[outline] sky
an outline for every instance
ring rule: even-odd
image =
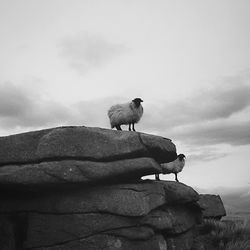
[[[51,127],[70,125],[110,128],[107,111],[111,105],[130,101],[136,97],[143,98],[144,115],[136,127],[137,131],[158,135],[172,139],[177,148],[177,153],[183,153],[187,156],[185,169],[179,175],[179,180],[189,185],[202,189],[238,188],[250,192],[250,28],[250,0],[240,0],[123,0],[0,0],[0,135],[4,136],[12,134]],[[175,176],[165,175],[160,178],[173,180]]]

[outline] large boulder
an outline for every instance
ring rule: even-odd
[[[139,179],[143,176],[161,172],[161,167],[155,160],[151,158],[142,157],[131,159],[117,160],[109,162],[96,162],[87,160],[83,161],[79,160],[67,160],[43,162],[34,164],[10,165],[0,167],[0,187],[20,189],[29,188],[27,187],[46,188],[56,186],[56,187],[77,184],[105,183],[119,182],[119,181]]]
[[[165,204],[184,204],[194,202],[199,199],[198,193],[188,186],[181,183],[170,181],[140,181],[136,183],[109,185],[89,187],[85,187],[62,190],[52,190],[52,192],[26,193],[28,192],[7,194],[5,198],[2,195],[2,201],[0,204],[0,212],[5,212],[35,211],[41,213],[75,213],[98,212],[109,213],[127,216],[142,216],[147,214],[154,209]]]
[[[161,250],[167,247],[166,240],[190,230],[197,224],[197,216],[200,212],[197,208],[196,202],[200,196],[190,187],[181,183],[170,181],[144,181],[146,180],[133,183],[105,185],[64,189],[53,189],[50,191],[8,193],[1,201],[0,206],[0,213],[5,214],[18,214],[22,213],[26,215],[22,220],[14,221],[14,225],[19,224],[22,229],[17,232],[8,229],[7,233],[11,235],[20,235],[24,232],[23,241],[22,245],[24,249],[38,249],[42,250],[61,249],[103,249],[104,246],[106,250],[121,249],[157,249]]]
[[[37,163],[44,161],[52,161],[68,159],[77,159],[99,161],[110,161],[122,159],[145,157],[152,157],[158,162],[169,162],[176,159],[176,150],[175,146],[170,139],[142,133],[125,131],[119,131],[107,129],[86,127],[59,127],[57,128],[31,132],[8,136],[0,137],[0,165],[12,164]]]
[[[193,189],[185,184],[172,181],[164,181],[142,180],[141,176],[163,172],[160,163],[173,161],[176,157],[176,149],[171,140],[161,137],[142,133],[83,127],[61,127],[52,129],[37,131],[4,137],[0,137],[0,249],[7,250],[31,249],[42,250],[97,250],[101,249],[114,250],[161,250],[172,249],[187,250],[192,247],[195,229],[201,218],[201,210],[206,207],[198,193]]]
[[[81,184],[118,182],[138,179],[143,176],[163,172],[159,163],[173,161],[176,157],[176,149],[174,144],[168,139],[158,136],[126,131],[118,131],[107,129],[83,127],[60,127],[58,128],[50,129],[14,135],[4,137],[0,137],[0,187],[20,190],[20,188],[47,188],[53,185],[60,186],[66,186],[81,183]]]
[[[169,204],[184,204],[193,202],[199,200],[199,194],[192,188],[191,187],[179,182],[171,181],[162,181],[160,182],[163,186],[166,194],[166,203]]]
[[[27,239],[25,247],[30,248],[46,245],[56,245],[64,242],[73,241],[71,240],[86,238],[99,233],[117,236],[124,237],[130,240],[147,240],[154,236],[154,232],[152,228],[139,225],[139,218],[135,218],[127,216],[121,216],[105,213],[64,214],[40,214],[30,213],[28,220],[28,224]]]
[[[224,207],[223,203],[219,195],[204,194],[200,194],[199,200],[198,203],[202,210],[203,217],[205,218],[220,219],[224,216],[226,215],[226,211]]]
[[[201,221],[201,213],[199,209],[192,203],[190,204],[186,204],[185,206],[181,205],[166,205],[156,209],[151,212],[146,216],[140,222],[153,228],[157,231],[163,231],[166,233],[173,235],[182,233],[187,231],[192,228]]]

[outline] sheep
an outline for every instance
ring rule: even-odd
[[[179,154],[176,160],[168,163],[165,163],[161,164],[163,170],[163,174],[167,174],[174,173],[175,175],[175,179],[178,183],[179,181],[177,177],[177,173],[181,172],[182,170],[185,165],[185,160],[186,156],[183,154]],[[155,174],[155,179],[160,181],[159,174]]]
[[[135,131],[135,126],[134,128],[135,123],[138,123],[141,118],[143,114],[143,108],[141,104],[144,101],[140,98],[134,98],[130,103],[118,104],[111,107],[108,111],[108,116],[110,120],[111,128],[115,128],[114,127],[118,130],[122,130],[121,127],[122,124],[127,125],[129,125],[129,131],[131,131],[131,124],[132,126],[133,131]]]

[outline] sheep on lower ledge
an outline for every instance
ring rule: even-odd
[[[134,128],[135,123],[138,123],[141,118],[143,114],[143,108],[141,104],[144,101],[140,98],[136,98],[131,101],[132,102],[122,104],[118,104],[111,107],[108,111],[108,116],[110,120],[111,128],[115,128],[114,127],[118,130],[122,130],[120,125],[129,125],[129,131],[131,131],[131,124],[132,126],[133,131],[135,131],[135,126]]]
[[[182,170],[185,165],[185,160],[186,156],[183,154],[179,154],[176,160],[168,163],[165,163],[161,164],[163,170],[162,174],[167,174],[174,173],[175,175],[175,179],[178,183],[179,181],[177,177],[177,174],[182,171]],[[160,181],[159,174],[155,174],[155,179]]]

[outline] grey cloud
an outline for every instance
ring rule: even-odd
[[[110,128],[109,119],[107,113],[108,109],[113,105],[117,103],[122,103],[128,101],[126,98],[117,96],[109,96],[111,97],[100,98],[102,99],[97,99],[89,101],[84,101],[78,102],[71,108],[73,109],[75,113],[74,122],[76,124],[80,124],[88,126],[96,126]]]
[[[6,83],[0,83],[0,128],[7,130],[10,132],[17,128],[21,130],[27,130],[47,127],[50,126],[75,125],[96,126],[110,128],[109,120],[107,114],[107,112],[110,106],[119,102],[126,102],[127,98],[116,96],[109,97],[88,101],[81,101],[66,107],[59,103],[54,101],[47,96],[45,101],[43,98],[43,93],[41,89],[33,88],[24,89],[23,87],[14,84],[10,82]]]
[[[250,105],[250,86],[241,82],[239,77],[239,81],[232,83],[229,86],[228,84],[214,88],[206,93],[203,93],[193,100],[198,104],[197,111],[193,114],[198,118],[205,119],[209,120],[221,118],[227,118],[234,114],[243,110]]]
[[[79,73],[84,74],[90,70],[94,68],[100,67],[111,61],[116,57],[122,54],[128,50],[124,45],[110,42],[106,40],[100,36],[95,35],[91,35],[87,33],[82,33],[71,37],[68,37],[63,39],[60,45],[60,54],[68,61],[69,65]]]
[[[26,112],[27,107],[29,107],[30,103],[30,101],[23,91],[23,90],[15,86],[10,82],[5,82],[0,85],[0,116],[3,117],[19,116]]]
[[[213,149],[207,147],[204,147],[200,148],[200,152],[194,153],[189,154],[187,159],[189,163],[189,164],[202,162],[206,162],[211,161],[222,158],[228,155],[228,153],[222,152],[218,152],[218,149],[215,148]]]
[[[180,100],[174,103],[165,102],[165,104],[160,106],[153,104],[147,105],[148,112],[147,113],[147,119],[145,119],[146,125],[149,127],[160,129],[164,129],[182,125],[200,123],[198,122],[212,121],[218,119],[225,119],[244,110],[250,106],[250,85],[236,81],[234,84],[226,85],[219,87],[216,86],[212,89],[208,90],[205,92],[201,92],[185,100]]]
[[[225,77],[213,83],[211,88],[203,90],[183,100],[179,100],[171,103],[167,101],[163,101],[159,104],[156,103],[144,104],[148,111],[144,115],[148,117],[144,121],[147,126],[156,129],[165,129],[183,125],[212,121],[219,119],[225,119],[230,118],[234,115],[239,113],[250,107],[250,71],[244,71],[238,75],[229,77]]]
[[[44,101],[40,95],[34,90],[36,89],[25,90],[20,86],[14,84],[10,82],[7,82],[0,84],[0,125],[2,128],[9,129],[18,127],[23,128],[33,128],[46,126],[53,125],[60,125],[65,122],[69,121],[72,117],[71,111],[67,108],[62,105],[51,100]]]
[[[201,145],[228,144],[233,145],[245,145],[250,144],[250,135],[249,131],[250,125],[250,121],[234,121],[222,120],[224,121],[208,123],[183,126],[176,128],[171,132],[172,137],[176,138],[178,140],[185,141],[186,144]]]
[[[233,145],[243,145],[250,144],[249,132],[250,124],[250,120],[246,120],[250,115],[250,75],[248,71],[236,76],[223,78],[220,82],[214,83],[213,87],[198,93],[184,100],[179,100],[174,103],[169,103],[159,104],[155,103],[145,104],[145,113],[143,121],[143,129],[152,130],[171,138],[194,145],[210,145],[223,143]],[[240,120],[239,117],[244,118]]]

